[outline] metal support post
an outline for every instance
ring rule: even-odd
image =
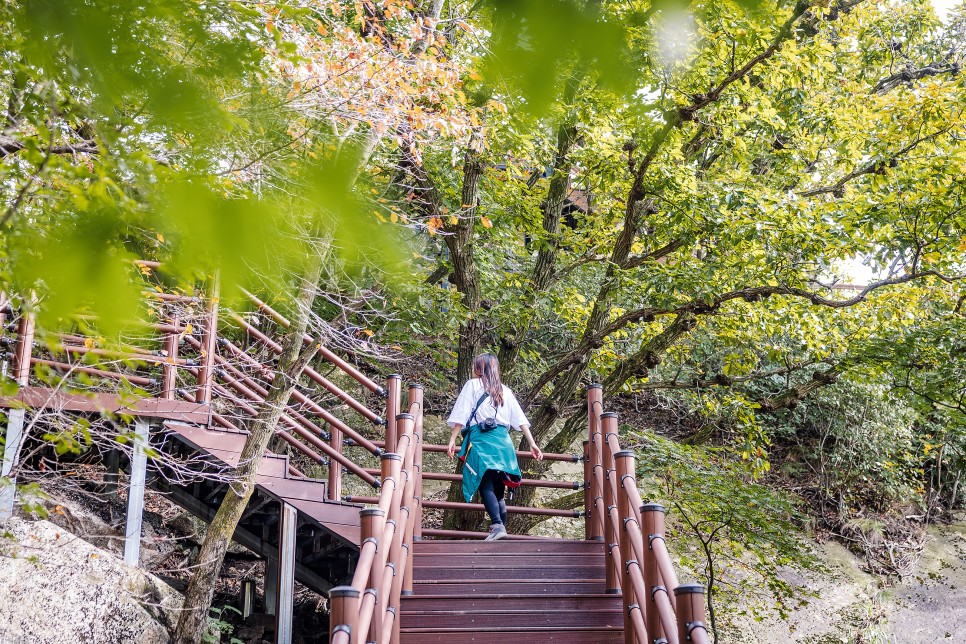
[[[254,579],[246,579],[242,581],[240,593],[240,607],[242,619],[246,619],[252,615],[254,611],[255,595],[255,590],[256,584]]]
[[[291,644],[293,633],[295,566],[297,519],[297,511],[295,507],[283,502],[281,506],[279,549],[279,563],[278,570],[279,574],[277,610],[276,615],[276,644]]]
[[[277,559],[273,558],[266,558],[265,566],[264,587],[264,601],[265,613],[271,615],[275,615],[278,595],[278,583],[279,563]]]
[[[14,505],[16,486],[16,479],[13,475],[13,469],[16,463],[22,439],[25,420],[25,409],[7,409],[7,420],[3,453],[0,487],[0,521],[12,517]]]
[[[140,545],[146,478],[146,447],[149,443],[149,421],[144,418],[136,418],[135,423],[135,439],[130,464],[131,468],[128,495],[127,522],[125,536],[124,561],[127,565],[139,566]]]
[[[110,498],[117,499],[120,464],[120,451],[116,449],[108,449],[104,458],[105,469],[104,480],[104,493]]]
[[[0,469],[0,520],[9,518],[13,513],[16,490],[16,478],[14,471],[19,458],[25,423],[26,409],[8,409],[2,465]],[[23,310],[18,329],[18,341],[15,349],[12,376],[20,387],[29,385],[30,366],[35,327],[34,316],[28,306]]]

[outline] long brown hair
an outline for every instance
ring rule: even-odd
[[[500,374],[500,368],[498,359],[496,355],[488,353],[484,353],[476,356],[473,361],[473,371],[476,376],[480,377],[484,389],[490,396],[495,407],[497,407],[503,404],[502,384]]]

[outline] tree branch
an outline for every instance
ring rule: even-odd
[[[896,87],[903,84],[911,86],[913,81],[928,77],[946,74],[957,76],[961,70],[961,66],[959,62],[948,63],[934,62],[916,70],[911,65],[906,67],[902,70],[877,82],[872,91],[877,94],[883,94],[887,93]]]

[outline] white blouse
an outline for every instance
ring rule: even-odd
[[[523,425],[530,426],[529,422],[513,393],[507,386],[503,384],[502,388],[503,398],[503,404],[498,407],[494,406],[492,397],[488,396],[480,405],[476,413],[475,419],[471,424],[479,423],[488,418],[494,418],[499,425],[503,425],[513,429],[519,429]],[[477,377],[466,382],[461,391],[447,422],[451,428],[458,424],[466,426],[476,404],[484,392],[482,381]]]

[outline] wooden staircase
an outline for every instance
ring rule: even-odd
[[[446,642],[472,642],[500,644],[589,643],[603,644],[624,642],[621,595],[605,594],[603,545],[600,541],[535,540],[472,541],[419,541],[414,543],[413,595],[403,597],[401,607],[401,644],[432,644]]]
[[[279,504],[284,503],[296,508],[295,579],[316,592],[325,593],[336,583],[347,578],[358,554],[360,505],[326,501],[326,481],[295,476],[290,473],[288,456],[267,453],[262,457],[258,472],[255,492],[233,539],[271,561],[279,557]],[[185,449],[215,460],[222,466],[236,467],[248,433],[201,427],[183,423],[169,422],[165,424],[167,438],[162,443],[164,450]],[[214,478],[201,478],[188,484],[175,482],[165,477],[155,477],[152,486],[167,494],[171,499],[202,520],[210,523],[227,489],[227,485]]]

